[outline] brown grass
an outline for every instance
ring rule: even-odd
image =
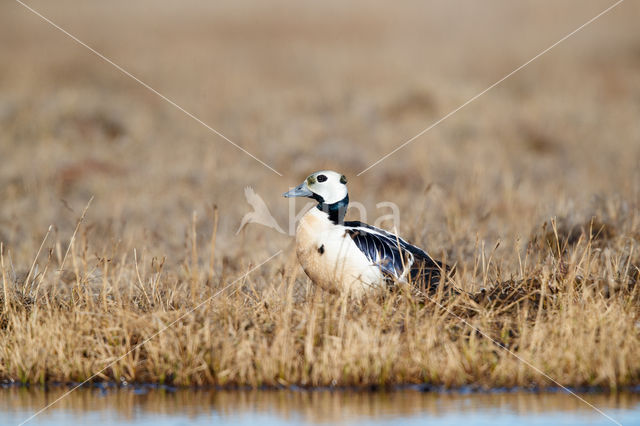
[[[540,251],[533,243],[523,256],[523,269],[515,279],[491,285],[473,297],[438,294],[426,300],[408,289],[379,293],[358,301],[313,289],[300,274],[295,258],[282,258],[247,276],[220,293],[227,286],[224,279],[211,279],[195,243],[191,258],[173,271],[164,271],[164,261],[134,252],[133,259],[126,259],[124,248],[114,249],[115,256],[91,258],[78,242],[91,240],[84,228],[72,244],[68,261],[74,267],[68,272],[58,272],[63,261],[52,251],[41,273],[28,273],[23,282],[7,279],[10,274],[3,254],[2,362],[0,376],[21,382],[82,381],[105,367],[95,380],[172,383],[182,385],[259,385],[348,386],[426,383],[456,386],[472,383],[483,386],[545,386],[554,384],[488,339],[487,335],[565,385],[615,388],[639,383],[640,368],[638,264],[614,246],[601,251],[584,233],[572,246],[557,233],[559,244]],[[479,258],[474,272],[461,273],[457,283],[489,281],[500,273]]]
[[[0,55],[7,58],[0,73],[0,234],[1,250],[0,378],[22,382],[81,381],[114,362],[96,380],[225,385],[378,385],[409,383],[546,386],[552,383],[464,323],[460,317],[564,385],[616,388],[640,383],[640,310],[638,300],[640,221],[640,127],[640,46],[634,21],[639,5],[627,2],[360,178],[356,173],[603,9],[598,1],[583,1],[542,8],[535,2],[497,1],[490,9],[465,0],[460,3],[343,6],[338,1],[303,7],[286,4],[287,15],[274,8],[189,3],[179,10],[167,3],[133,9],[125,3],[33,5],[286,175],[276,176],[14,4],[0,4],[6,24],[1,27]],[[235,234],[242,217],[249,209],[242,192],[250,184],[263,198],[284,229],[289,205],[279,195],[314,169],[338,169],[348,176],[352,199],[366,205],[370,222],[389,211],[375,208],[378,201],[393,201],[401,208],[400,234],[434,254],[458,263],[454,285],[475,295],[424,301],[404,288],[355,301],[315,290],[297,265],[290,238],[254,224]],[[280,249],[283,253],[195,310],[189,312]],[[178,318],[178,322],[141,346],[136,346]]]

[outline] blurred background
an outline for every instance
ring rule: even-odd
[[[51,223],[57,238],[67,241],[90,197],[95,197],[86,215],[92,252],[99,257],[132,246],[179,264],[188,253],[188,237],[194,210],[198,237],[205,246],[212,229],[211,205],[218,205],[220,217],[218,244],[225,257],[259,260],[281,248],[291,248],[291,238],[255,224],[234,235],[244,214],[253,209],[245,202],[244,187],[252,186],[284,229],[290,209],[281,194],[313,171],[329,167],[348,176],[351,199],[367,205],[369,222],[389,211],[376,209],[376,202],[391,201],[401,207],[400,233],[415,243],[464,261],[470,257],[477,241],[503,242],[498,251],[510,252],[553,215],[571,226],[597,215],[613,222],[638,202],[640,150],[640,3],[628,0],[359,178],[357,173],[614,3],[600,0],[535,1],[469,0],[389,3],[381,1],[268,2],[140,1],[83,2],[30,0],[29,5],[282,173],[282,178],[231,145],[12,0],[0,3],[0,240],[13,251],[12,260],[27,267]]]

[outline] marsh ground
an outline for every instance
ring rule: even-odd
[[[369,221],[383,213],[375,204],[389,200],[400,206],[399,232],[409,240],[457,263],[456,286],[472,291],[515,279],[515,291],[489,300],[457,300],[443,304],[563,384],[617,387],[639,383],[640,337],[637,287],[640,232],[640,37],[637,30],[638,3],[624,3],[367,173],[357,173],[607,7],[604,1],[478,3],[461,1],[389,5],[383,2],[302,4],[285,2],[256,3],[144,2],[29,2],[39,11],[281,172],[279,177],[14,2],[2,2],[0,34],[0,239],[4,248],[0,377],[25,382],[84,380],[186,313],[183,319],[100,374],[96,379],[179,383],[345,385],[423,382],[451,385],[548,385],[552,382],[505,352],[444,309],[403,292],[356,302],[314,291],[295,261],[291,237],[253,223],[235,234],[244,214],[250,211],[243,188],[252,186],[286,230],[290,206],[279,195],[314,170],[332,168],[348,175],[352,198],[366,205]],[[280,255],[192,313],[186,312],[279,250]],[[90,198],[94,199],[65,258],[75,227]],[[219,220],[212,257],[213,205],[217,206]]]

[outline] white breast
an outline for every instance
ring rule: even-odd
[[[353,294],[361,294],[365,291],[383,284],[384,278],[378,266],[371,263],[355,244],[343,226],[337,225],[330,221],[327,214],[313,207],[301,220],[297,228],[296,237],[296,250],[298,258],[304,270],[314,283],[328,291],[347,291]]]

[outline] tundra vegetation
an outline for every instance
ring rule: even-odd
[[[248,10],[236,3],[178,8],[168,3],[132,10],[125,4],[38,5],[42,12],[281,172],[281,178],[20,7],[3,2],[0,51],[3,63],[0,79],[0,380],[28,383],[80,382],[98,373],[92,381],[147,382],[179,385],[378,386],[411,383],[452,386],[556,386],[595,386],[614,390],[640,384],[640,71],[640,44],[635,21],[640,5],[626,2],[365,174],[357,173],[600,11],[599,1],[577,1],[543,8],[535,2],[496,2],[490,13],[470,0],[462,6],[451,3],[344,8],[340,2],[291,6],[287,15],[261,3]],[[399,234],[457,267],[457,274],[444,284],[461,290],[459,294],[442,291],[427,299],[405,285],[356,300],[314,289],[296,262],[291,236],[251,223],[235,234],[243,216],[252,209],[243,199],[246,185],[262,197],[281,229],[288,229],[289,204],[280,195],[315,169],[338,169],[349,177],[350,197],[367,208],[369,223],[375,222],[378,202],[393,202],[400,208]]]

